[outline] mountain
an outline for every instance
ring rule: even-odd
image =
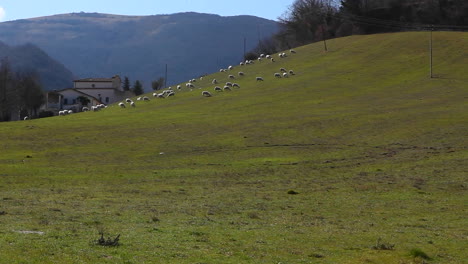
[[[0,40],[13,45],[33,43],[43,49],[50,55],[65,65],[80,78],[93,77],[106,77],[115,75],[128,76],[133,83],[136,79],[143,80],[145,88],[149,89],[151,81],[165,76],[165,65],[168,64],[168,84],[178,83],[240,62],[243,58],[245,37],[247,51],[255,47],[259,40],[271,35],[279,30],[277,22],[252,16],[244,16],[222,17],[217,15],[194,13],[181,13],[169,15],[137,16],[125,16],[95,13],[72,13],[0,23]]]
[[[51,58],[48,54],[33,44],[25,44],[17,46],[10,46],[0,41],[0,58],[7,58],[14,70],[19,72],[30,71],[35,71],[40,76],[40,80],[44,90],[61,89],[65,87],[70,87],[73,79],[73,75],[71,71],[64,67],[64,65]]]

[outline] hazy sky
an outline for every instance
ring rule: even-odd
[[[5,21],[67,13],[78,12],[93,12],[126,15],[145,15],[168,14],[191,11],[202,13],[218,14],[223,16],[242,15],[252,15],[274,20],[283,14],[295,0],[191,0],[133,0],[129,1],[117,0],[0,0],[0,21]]]

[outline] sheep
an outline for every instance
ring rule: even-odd
[[[97,106],[92,106],[91,109],[93,112],[96,112],[100,110]]]
[[[68,110],[68,114],[72,114],[74,112],[72,110]]]
[[[233,66],[229,66],[228,69],[228,70],[232,70],[233,68]]]
[[[280,68],[280,71],[283,72],[287,72],[285,68]]]
[[[213,79],[212,82],[212,84],[217,84],[219,82],[215,79]]]
[[[271,62],[275,62],[274,58],[270,58]]]
[[[212,96],[211,93],[210,93],[207,91],[203,91],[202,94],[202,96],[207,97],[211,97]]]
[[[283,77],[286,78],[290,77],[289,76],[288,73],[284,72],[286,73],[283,73]]]
[[[165,98],[165,93],[159,93],[155,96],[158,98]]]
[[[181,90],[181,85],[178,85],[177,88],[177,90]]]
[[[201,82],[203,80],[203,76],[202,75],[199,79]]]
[[[167,97],[173,96],[176,94],[173,92],[169,92],[168,94],[167,92]]]
[[[261,77],[256,77],[256,81],[263,81],[265,80]]]
[[[139,97],[135,100],[140,101],[142,100],[142,97]]]
[[[240,64],[240,66],[244,66],[244,62],[240,62],[239,66]]]
[[[172,87],[169,87],[166,89],[171,90],[172,90]]]
[[[146,96],[144,96],[143,99],[143,101],[150,101],[150,99]]]
[[[265,56],[265,54],[260,54],[260,58],[264,58]]]
[[[291,48],[290,53],[296,53],[296,52],[293,48],[292,50]]]
[[[152,96],[155,97],[157,96],[157,93],[152,93]]]
[[[195,79],[193,79],[189,82],[193,82],[191,83],[198,81]]]
[[[228,86],[224,86],[223,89],[225,91],[231,91],[231,88]]]
[[[281,78],[281,74],[279,73],[274,73],[274,76],[278,78]]]
[[[234,85],[230,82],[226,82],[226,86],[228,86],[232,87]]]
[[[235,76],[233,75],[229,75],[228,78],[231,79],[235,79]]]
[[[239,84],[235,83],[234,82],[232,87],[235,87],[240,88]]]
[[[59,116],[61,116],[65,115],[64,112],[65,111],[60,111],[58,112]]]
[[[122,102],[121,101],[118,105],[122,108],[126,108],[125,104]]]
[[[289,74],[291,75],[295,75],[294,71],[293,70],[289,70]]]
[[[268,59],[271,59],[271,55],[266,55],[267,60]]]
[[[133,107],[136,107],[136,104],[133,102],[132,102],[129,104]]]
[[[214,91],[222,91],[221,87],[217,86],[215,88],[214,86]]]
[[[262,60],[262,58],[260,57],[257,59],[260,63]]]
[[[90,110],[89,109],[88,107],[83,107],[82,110],[82,112],[86,112]]]
[[[27,116],[26,115],[23,119],[24,121],[29,120],[29,117]]]
[[[126,98],[125,102],[126,100],[126,103],[131,103],[133,101],[129,98]]]
[[[246,74],[243,72],[238,72],[239,77],[240,76],[244,76]]]

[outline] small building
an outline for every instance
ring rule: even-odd
[[[130,91],[124,91],[121,84],[121,78],[117,75],[111,78],[92,78],[80,79],[73,81],[73,88],[68,88],[61,90],[49,92],[46,96],[46,104],[43,109],[45,110],[57,112],[61,110],[72,110],[75,112],[81,111],[82,107],[85,106],[89,107],[101,104],[108,105],[123,100],[127,97],[131,97],[135,95]],[[84,101],[88,101],[87,103],[83,104]]]

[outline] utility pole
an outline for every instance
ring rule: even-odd
[[[246,52],[246,37],[244,37],[244,47],[243,60],[245,60]]]
[[[167,86],[167,82],[168,70],[168,66],[166,63],[165,68],[165,75],[164,84],[164,88],[168,87]]]

